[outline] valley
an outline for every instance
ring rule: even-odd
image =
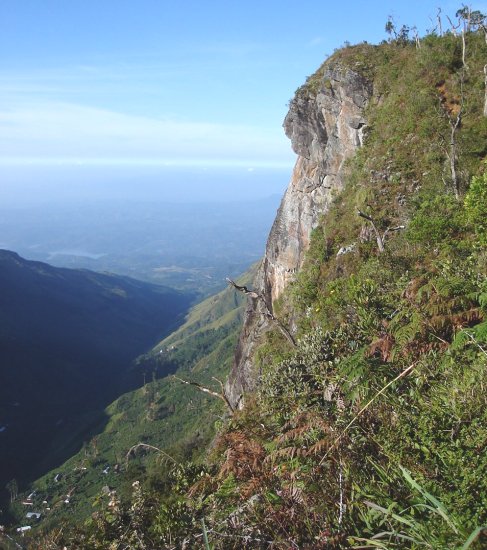
[[[0,283],[2,290],[0,305],[0,438],[0,483],[2,487],[14,478],[20,487],[67,458],[78,449],[83,439],[104,422],[103,408],[119,394],[143,384],[143,371],[134,364],[134,358],[150,349],[155,341],[174,330],[183,321],[194,295],[119,276],[53,267],[47,264],[25,260],[15,253],[2,250],[0,254]]]
[[[195,293],[203,297],[221,290],[225,285],[225,276],[235,277],[246,271],[262,254],[269,229],[279,204],[280,195],[273,195],[265,198],[248,198],[240,201],[187,203],[167,202],[160,198],[148,201],[121,199],[109,199],[40,203],[0,208],[0,248],[14,250],[27,258],[46,262],[59,267],[84,268],[100,272],[106,271]]]
[[[92,500],[100,494],[108,495],[106,487],[121,494],[130,494],[134,475],[146,479],[156,487],[161,481],[161,457],[164,472],[166,460],[179,462],[200,458],[225,414],[221,402],[206,394],[182,384],[167,374],[175,372],[180,377],[217,389],[214,378],[224,380],[230,368],[244,309],[244,299],[230,287],[192,307],[184,323],[171,334],[137,359],[136,370],[147,373],[141,388],[122,395],[98,414],[87,431],[71,434],[71,455],[68,460],[40,477],[10,509],[18,525],[39,525],[44,529],[58,526],[70,521],[73,515],[80,521],[86,520],[92,512]],[[66,432],[58,431],[54,438],[53,447],[66,445]],[[247,285],[255,274],[255,267],[238,281]],[[40,518],[26,522],[26,515],[34,509],[41,514]]]

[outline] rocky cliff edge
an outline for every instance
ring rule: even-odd
[[[286,135],[290,138],[293,149],[298,156],[287,190],[283,198],[268,239],[265,254],[254,283],[254,289],[265,299],[268,309],[272,313],[273,304],[296,275],[302,264],[305,253],[309,246],[311,232],[317,225],[321,215],[326,212],[333,197],[344,187],[345,163],[361,145],[366,124],[364,111],[372,92],[372,84],[363,76],[353,70],[336,65],[325,65],[297,91],[283,124]],[[241,396],[255,388],[259,374],[254,367],[253,357],[263,335],[271,326],[269,319],[265,314],[266,307],[260,299],[249,298],[243,326],[236,351],[234,364],[226,386],[227,393],[232,403],[243,403]]]

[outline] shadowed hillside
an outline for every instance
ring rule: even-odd
[[[0,282],[2,293],[0,302],[0,487],[13,478],[21,481],[40,473],[77,449],[79,433],[101,421],[100,412],[104,406],[123,391],[142,383],[142,375],[134,371],[131,361],[176,326],[189,305],[190,296],[157,286],[125,278],[85,271],[55,268],[43,263],[27,261],[12,252],[0,251]],[[65,431],[62,448],[51,449],[50,442]]]
[[[168,468],[161,466],[161,458],[170,457],[178,462],[200,457],[213,437],[225,413],[222,401],[181,383],[171,376],[158,379],[149,375],[144,386],[121,396],[104,410],[104,421],[83,435],[83,448],[66,462],[36,481],[24,496],[34,490],[33,506],[42,511],[42,517],[38,525],[44,528],[56,527],[76,516],[79,522],[90,517],[93,510],[91,500],[107,485],[128,496],[135,475],[147,487],[160,487],[167,483]],[[229,371],[244,310],[243,296],[229,287],[193,307],[182,325],[174,332],[137,360],[140,369],[159,374],[173,370],[182,379],[193,381],[218,390],[214,377],[224,380]],[[18,522],[24,521],[26,510],[20,497],[12,507]],[[248,284],[255,273],[255,267],[239,279],[240,284]],[[142,442],[152,447],[141,447],[126,458],[130,448]],[[68,506],[65,501],[65,495],[70,494]]]

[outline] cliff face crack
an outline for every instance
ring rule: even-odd
[[[370,82],[354,71],[338,66],[329,66],[323,73],[318,93],[300,93],[291,102],[289,112],[284,121],[285,132],[298,156],[288,188],[283,198],[268,239],[264,258],[253,286],[270,306],[280,295],[299,270],[310,241],[310,235],[321,216],[329,207],[331,194],[329,189],[342,190],[344,183],[344,165],[362,143],[363,129],[366,124],[364,109],[372,93]],[[253,365],[253,356],[264,333],[272,329],[272,325],[259,310],[261,306],[257,300],[249,300],[243,327],[236,353],[235,360],[227,385],[226,391],[231,401],[236,402],[240,395],[255,388],[258,376]]]

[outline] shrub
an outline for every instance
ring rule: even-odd
[[[465,212],[468,223],[472,225],[475,232],[481,244],[487,244],[487,172],[480,176],[474,176],[469,189],[464,199]]]

